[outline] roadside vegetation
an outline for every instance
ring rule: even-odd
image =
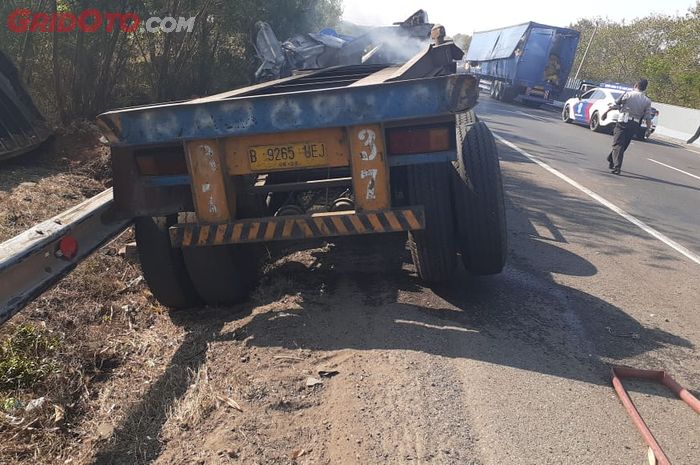
[[[89,8],[104,12],[135,12],[140,18],[159,17],[196,17],[193,31],[176,33],[123,32],[117,27],[109,34],[104,26],[96,32],[88,33],[82,31],[45,33],[16,33],[0,26],[0,43],[2,48],[15,62],[23,79],[43,113],[54,122],[66,123],[78,118],[92,119],[95,115],[110,108],[188,98],[210,94],[249,84],[258,64],[251,38],[255,23],[261,20],[269,22],[281,39],[300,32],[314,30],[337,23],[341,13],[341,0],[242,0],[233,2],[221,0],[101,0],[86,2],[82,0],[12,0],[0,2],[0,15],[4,23],[12,11],[23,8],[36,12],[70,12],[77,14]]]
[[[636,19],[630,22],[615,22],[600,18],[582,19],[570,26],[582,33],[572,73],[572,78],[580,63],[591,37],[596,32],[578,78],[595,80],[632,83],[644,76],[649,80],[648,94],[654,101],[700,109],[700,1],[683,16],[653,15]]]

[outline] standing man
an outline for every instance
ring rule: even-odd
[[[635,85],[633,91],[624,93],[614,104],[610,106],[602,116],[603,120],[611,110],[619,110],[620,114],[614,129],[613,143],[612,150],[607,158],[608,163],[612,173],[619,175],[621,170],[624,154],[632,139],[639,129],[643,118],[647,122],[647,127],[651,127],[652,123],[651,106],[651,101],[644,93],[649,82],[645,79],[640,79]]]

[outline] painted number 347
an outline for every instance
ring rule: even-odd
[[[362,161],[373,161],[376,157],[378,153],[376,142],[376,134],[374,130],[370,129],[362,129],[358,134],[358,139],[362,142],[365,149],[360,151],[360,157]],[[378,170],[376,169],[361,169],[361,179],[369,178],[366,191],[366,200],[376,200],[376,181]]]

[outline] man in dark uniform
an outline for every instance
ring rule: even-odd
[[[634,90],[623,94],[614,104],[610,106],[602,116],[604,120],[610,110],[619,110],[620,113],[614,129],[613,142],[612,150],[607,158],[608,163],[612,173],[619,175],[621,170],[624,154],[634,136],[638,132],[643,118],[646,122],[649,128],[652,124],[651,101],[644,93],[649,82],[645,79],[641,79],[634,85]]]

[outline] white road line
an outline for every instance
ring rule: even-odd
[[[559,171],[553,168],[538,158],[521,149],[514,144],[494,133],[494,136],[501,142],[537,164],[541,167],[558,177],[587,195],[652,236],[678,252],[697,264],[700,264],[700,256],[695,254],[685,247],[666,236],[607,200]]]
[[[682,170],[666,164],[650,158],[647,159],[650,161],[666,167],[668,168],[682,173],[697,179],[700,180],[700,176],[695,175]]]
[[[537,119],[544,122],[550,122],[551,120],[537,115],[533,115],[525,112],[523,111],[514,111],[512,112],[517,113],[528,117]]]

